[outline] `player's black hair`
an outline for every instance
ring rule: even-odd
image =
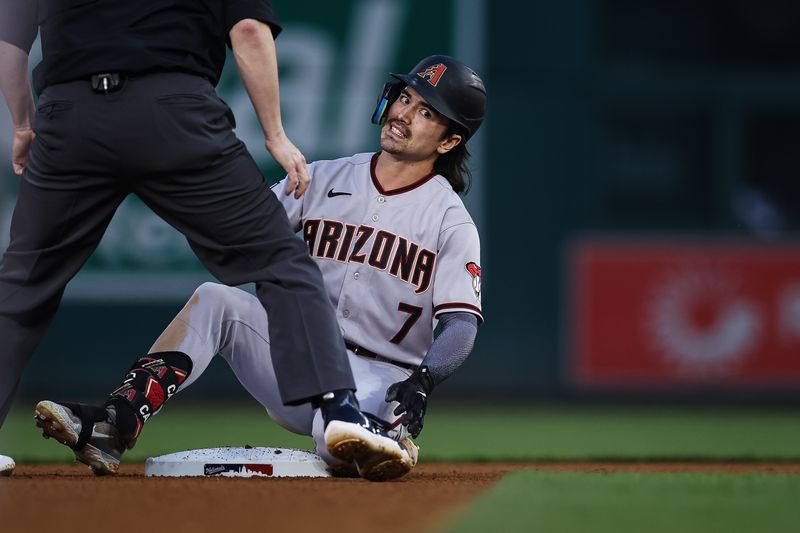
[[[461,126],[451,121],[443,137],[443,139],[455,134],[460,135],[462,139],[461,142],[448,152],[438,157],[434,163],[434,171],[446,178],[451,185],[454,191],[459,194],[465,194],[470,190],[472,179],[472,175],[467,163],[470,157],[470,154],[466,146],[466,130]]]

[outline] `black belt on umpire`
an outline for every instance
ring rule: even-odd
[[[90,82],[92,90],[98,93],[108,94],[120,90],[128,79],[132,79],[132,76],[122,73],[110,72],[108,73],[104,73],[92,75],[90,79]]]
[[[359,356],[378,361],[393,364],[399,367],[414,371],[416,366],[383,357],[369,350],[348,341],[345,341],[346,348]]]

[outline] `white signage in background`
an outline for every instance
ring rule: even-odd
[[[354,8],[344,48],[323,28],[298,24],[287,25],[276,43],[281,75],[280,89],[284,127],[289,137],[295,141],[309,161],[327,157],[339,157],[374,148],[377,140],[377,128],[370,123],[371,104],[375,101],[391,67],[390,60],[396,55],[405,24],[407,3],[395,0],[360,1]],[[235,91],[228,102],[237,118],[237,136],[243,140],[259,166],[271,165],[272,161],[263,144],[263,135],[249,99],[244,91]],[[283,176],[267,176],[273,183]]]
[[[684,270],[671,275],[656,286],[647,310],[647,328],[655,348],[688,372],[719,372],[746,356],[756,345],[762,332],[765,320],[757,304],[740,293],[738,289],[740,284],[734,276],[724,271],[704,270]]]
[[[406,18],[407,3],[402,2],[382,0],[371,2],[362,2],[356,11],[351,28],[361,28],[361,31],[350,32],[347,48],[347,64],[349,69],[342,77],[334,81],[340,88],[342,98],[338,121],[328,138],[337,140],[335,150],[341,154],[350,154],[362,150],[364,146],[375,145],[377,137],[376,127],[370,123],[369,118],[372,112],[368,104],[366,115],[364,103],[375,103],[390,69],[389,58],[394,56],[395,52],[401,41]]]
[[[303,26],[289,26],[276,42],[279,62],[282,67],[280,83],[282,114],[287,134],[299,147],[309,161],[318,159],[326,132],[323,126],[330,106],[331,88],[338,43],[315,28]],[[239,92],[231,106],[237,119],[237,135],[244,140],[257,162],[262,166],[272,163],[263,145],[263,134],[253,115],[252,106],[246,93]],[[270,176],[273,183],[282,176]]]

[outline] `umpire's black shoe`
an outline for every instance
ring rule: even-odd
[[[407,452],[382,429],[373,424],[361,411],[356,398],[351,390],[326,393],[319,403],[325,425],[324,439],[329,453],[340,460],[358,465],[365,464],[380,464],[390,461],[403,461],[407,456]],[[360,475],[374,481],[388,480],[400,476],[382,473],[376,476],[370,475],[375,469],[367,469],[363,471],[359,468]]]
[[[80,404],[60,403],[42,401],[37,404],[35,411],[36,425],[42,429],[44,438],[54,438],[72,449],[77,460],[89,466],[95,475],[117,474],[122,454],[126,448],[114,423],[114,411],[106,408]]]

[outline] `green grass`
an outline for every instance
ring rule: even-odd
[[[748,474],[743,475],[694,473],[676,474],[643,474],[627,473],[605,474],[530,472],[517,472],[506,477],[492,490],[479,497],[466,512],[447,528],[448,532],[468,533],[485,531],[567,533],[579,532],[608,533],[644,532],[653,533],[768,532],[773,533],[796,532],[800,523],[800,508],[797,504],[800,491],[800,476]]]
[[[457,409],[434,405],[425,422],[425,429],[419,440],[422,461],[629,460],[800,460],[800,411],[772,411],[764,409],[737,410],[684,408],[680,409],[630,408],[545,407],[535,408]],[[136,448],[125,455],[128,461],[142,461],[147,457],[184,449],[232,445],[274,446],[312,448],[311,439],[290,433],[273,423],[262,409],[253,404],[208,408],[174,402],[149,422]],[[64,461],[72,458],[67,448],[42,439],[32,420],[32,407],[14,410],[0,432],[0,452],[10,455],[20,462]]]
[[[526,409],[466,410],[432,410],[420,441],[427,460],[637,460],[800,460],[800,412],[759,409],[744,410],[683,408],[678,409],[632,408],[543,407]]]

